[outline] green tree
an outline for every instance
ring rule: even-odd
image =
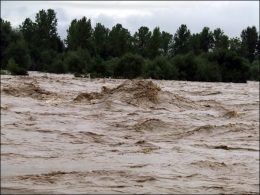
[[[92,36],[93,30],[91,26],[91,21],[90,19],[86,20],[88,19],[84,16],[82,19],[78,20],[76,19],[72,20],[71,24],[70,25],[68,30],[67,28],[67,37],[65,41],[65,42],[67,45],[69,50],[74,51],[76,51],[78,47],[81,47],[82,49],[86,49],[90,52],[94,51],[93,50],[93,45]]]
[[[64,60],[65,66],[66,64],[66,70],[67,68],[68,72],[73,73],[83,73],[83,70],[87,69],[86,68],[86,63],[84,63],[83,59],[80,57],[76,51],[69,51],[67,54],[66,58]]]
[[[89,71],[92,78],[99,77],[104,77],[108,76],[108,75],[105,64],[104,60],[99,56],[95,57],[91,65],[91,67],[90,71]]]
[[[42,70],[44,65],[43,66],[44,62],[45,59],[41,57],[43,55],[41,55],[45,50],[47,51],[52,50],[56,52],[62,53],[64,51],[65,47],[63,42],[58,35],[57,32],[58,19],[56,17],[56,13],[51,9],[46,10],[48,11],[42,10],[40,10],[38,14],[37,12],[35,19],[34,23],[30,18],[26,18],[24,22],[20,25],[19,24],[19,29],[23,34],[29,50],[32,61],[32,65],[30,69],[31,70]],[[50,67],[51,65],[52,64],[47,65]]]
[[[210,62],[205,58],[201,58],[201,56],[199,56],[196,58],[197,62],[197,69],[195,75],[195,79],[196,81],[211,82],[220,82],[221,80],[221,76],[218,65],[216,62]]]
[[[233,38],[232,37],[229,41],[229,51],[231,51],[237,53],[237,55],[241,56],[242,57],[246,57],[248,52],[247,49],[247,45],[245,41],[241,41],[241,39],[237,37]]]
[[[108,47],[109,45],[109,55],[113,57],[119,57],[132,50],[132,38],[130,32],[126,29],[120,24],[116,24],[116,25],[112,27],[112,29],[109,33],[109,39],[108,37],[109,42]]]
[[[3,62],[5,63],[11,59],[12,58],[17,63],[20,68],[25,68],[23,69],[28,70],[31,64],[31,59],[30,57],[28,48],[26,43],[23,38],[23,34],[17,30],[12,30],[11,35],[12,33],[13,40],[10,44],[5,50],[2,55],[3,55]]]
[[[173,35],[164,31],[162,31],[162,36],[161,34],[162,40],[162,45],[163,55],[166,56],[169,54],[170,48],[172,44],[173,39]]]
[[[219,44],[221,40],[221,38],[224,34],[224,31],[219,28],[218,28],[214,30],[213,33],[213,47],[219,47]]]
[[[66,66],[65,65],[63,61],[59,59],[57,60],[55,60],[52,64],[51,68],[50,68],[49,72],[59,74],[63,74],[67,72]]]
[[[201,33],[200,34],[200,48],[203,52],[207,52],[211,49],[213,48],[214,41],[213,37],[213,33],[210,31],[209,27],[204,27]]]
[[[78,71],[80,73],[88,73],[92,71],[92,68],[91,68],[93,61],[91,57],[91,56],[90,52],[86,49],[84,49],[80,47],[78,47],[76,52],[80,59],[80,63],[81,61]]]
[[[172,64],[177,68],[178,72],[179,79],[182,80],[194,81],[195,79],[195,74],[197,70],[197,66],[198,62],[197,62],[195,54],[192,52],[190,52],[184,55],[177,55],[172,58]]]
[[[190,81],[194,81],[195,80],[195,76],[194,72],[195,73],[197,69],[197,64],[198,64],[194,53],[192,52],[190,52],[184,56],[184,61],[185,65],[184,68],[183,72],[184,71],[186,76],[186,80]]]
[[[17,64],[13,58],[10,58],[8,62],[7,69],[12,75],[28,75],[28,74],[27,70],[21,67]]]
[[[46,11],[42,9],[36,14],[35,25],[35,29],[37,41],[37,47],[41,49],[39,50],[42,51],[50,49],[57,50],[57,41],[58,37],[57,30],[58,20],[56,17],[56,12],[53,11],[55,10],[49,9]]]
[[[210,62],[217,62],[221,74],[222,82],[238,82],[245,83],[250,77],[250,68],[245,58],[239,56],[237,53],[229,51],[220,50],[210,53],[208,53],[206,57]]]
[[[143,26],[138,29],[138,32],[135,32],[134,36],[133,37],[134,47],[137,52],[135,52],[145,58],[148,57],[148,47],[149,41],[151,37],[151,32],[148,27]]]
[[[140,55],[128,53],[123,56],[122,56],[117,65],[115,69],[115,76],[117,77],[121,77],[129,79],[132,79],[141,76],[144,63],[145,63],[143,58]]]
[[[148,48],[148,56],[150,59],[154,59],[158,56],[162,54],[161,47],[162,49],[162,39],[160,29],[159,27],[155,27],[152,34],[151,38],[149,39]]]
[[[4,60],[4,58],[3,54],[5,51],[10,45],[12,41],[12,35],[13,31],[12,30],[11,23],[2,19],[3,18],[0,18],[1,32],[1,43],[0,41],[1,45],[1,69],[2,69],[6,68],[8,59]]]
[[[247,45],[247,54],[246,58],[248,59],[250,63],[252,63],[256,54],[256,50],[257,44],[258,34],[257,30],[255,26],[249,27],[248,25],[247,29],[242,30],[241,35],[242,42],[245,42]]]
[[[97,23],[93,31],[93,37],[94,51],[94,55],[97,56],[102,56],[100,57],[106,60],[108,56],[108,38],[109,32],[110,30],[103,25],[99,23]]]
[[[116,74],[118,74],[114,72],[116,72],[116,68],[120,60],[118,57],[112,58],[113,57],[109,58],[107,58],[109,59],[104,62],[105,64],[106,69],[107,73],[107,76],[116,78]]]
[[[73,50],[75,51],[76,50],[78,46],[77,27],[77,19],[73,19],[70,24],[69,28],[65,31],[67,31],[67,38],[64,40],[66,45],[67,45],[68,49],[69,50],[73,51]]]
[[[192,34],[189,42],[189,51],[192,51],[195,55],[199,55],[202,51],[200,48],[200,34],[196,33],[197,34]]]
[[[173,55],[175,56],[179,54],[187,54],[189,51],[189,42],[191,37],[191,33],[189,29],[188,29],[186,25],[182,24],[176,32],[173,39]]]
[[[34,49],[35,48],[35,44],[34,46],[36,39],[35,35],[36,27],[36,23],[33,22],[30,18],[26,18],[24,22],[23,21],[22,25],[19,25],[19,29],[23,34],[25,41],[27,42],[30,49]]]
[[[260,36],[259,34],[258,39],[256,49],[256,55],[260,53]]]
[[[250,65],[251,80],[260,81],[260,69],[259,71],[260,67],[259,69],[260,63],[259,55],[258,53],[255,57],[254,61],[253,62],[251,67]]]
[[[47,50],[45,50],[41,52],[41,63],[39,67],[37,67],[39,71],[44,71],[48,72],[51,71],[52,67],[52,65],[55,61],[55,57],[57,56],[57,52],[51,49]]]
[[[39,46],[38,48],[39,42],[38,44],[39,39],[37,38],[36,29],[36,23],[33,22],[30,18],[26,18],[22,25],[19,25],[19,29],[23,34],[25,40],[28,46],[29,51],[31,59],[32,59],[32,65],[30,68],[30,70],[39,70],[42,68],[41,59],[41,54]]]
[[[170,79],[170,76],[172,76],[171,71],[171,65],[166,59],[164,56],[157,56],[154,60],[149,63],[147,71],[148,71],[148,75],[153,79]]]
[[[229,44],[228,40],[229,40],[228,36],[224,35],[224,31],[219,28],[218,28],[214,30],[213,33],[213,49],[219,49],[228,50]]]

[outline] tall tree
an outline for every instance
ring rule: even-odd
[[[162,39],[160,29],[159,27],[155,27],[153,31],[153,33],[150,39],[149,38],[148,51],[148,57],[151,59],[153,59],[160,55],[162,54],[160,53],[162,53],[160,49],[161,49],[162,45]]]
[[[25,40],[29,45],[27,45],[32,47],[35,41],[35,37],[36,23],[33,22],[30,18],[26,18],[24,22],[23,21],[22,25],[19,25],[19,28],[21,32],[22,32]]]
[[[172,43],[173,40],[172,39],[173,35],[164,31],[162,31],[162,36],[161,34],[162,38],[162,45],[163,55],[165,56],[169,54],[170,47]]]
[[[260,53],[260,34],[259,34],[256,48],[256,55]]]
[[[41,51],[50,49],[57,50],[57,41],[58,37],[57,30],[58,20],[56,17],[56,12],[53,11],[55,10],[49,9],[48,8],[47,12],[44,10],[40,10],[39,13],[36,14],[36,19],[35,21],[36,25],[36,29],[35,29],[38,42],[37,47],[39,47]]]
[[[3,54],[5,50],[9,47],[12,41],[12,36],[11,38],[12,30],[11,23],[8,21],[6,21],[1,18],[0,17],[1,34],[1,43],[0,41],[1,45],[1,68],[5,68],[6,66],[7,61],[3,62],[4,58]]]
[[[30,56],[32,60],[32,65],[30,68],[30,70],[39,70],[39,63],[41,60],[40,50],[39,45],[41,44],[37,42],[39,42],[39,38],[37,37],[36,30],[36,23],[31,20],[30,18],[26,18],[24,22],[20,25],[19,26],[20,31],[22,32],[26,43],[27,43],[30,54]]]
[[[229,39],[228,36],[224,35],[224,31],[219,28],[218,28],[214,30],[213,33],[213,48],[215,49],[219,49],[228,50],[229,43],[228,42]]]
[[[213,47],[218,47],[221,40],[221,38],[224,34],[224,31],[219,28],[218,28],[214,30],[213,33]]]
[[[71,23],[69,27],[69,29],[67,29],[67,37],[65,41],[65,42],[68,46],[68,49],[74,51],[76,51],[78,47],[89,50],[89,52],[92,52],[93,51],[92,36],[93,30],[91,26],[91,21],[90,19],[86,20],[88,19],[84,16],[83,18],[79,20],[75,19],[71,21]]]
[[[135,52],[143,57],[147,57],[148,55],[148,44],[152,34],[148,27],[142,26],[138,29],[138,32],[135,32],[134,37],[133,35],[134,43],[134,47],[137,52]]]
[[[189,42],[191,37],[191,33],[189,29],[188,29],[186,25],[182,24],[176,32],[173,39],[173,53],[176,57],[177,54],[187,54],[189,51]]]
[[[204,27],[201,33],[200,34],[200,49],[201,47],[202,51],[207,52],[211,49],[213,48],[214,41],[213,37],[213,33],[210,31],[209,27]]]
[[[11,59],[17,64],[19,68],[22,68],[27,71],[29,68],[31,64],[31,59],[30,57],[28,48],[26,43],[23,37],[23,34],[17,29],[12,29],[11,36],[12,34],[12,41],[5,50],[2,55],[3,55],[4,61],[5,63]]]
[[[132,40],[130,32],[126,29],[120,24],[115,24],[117,25],[113,26],[111,32],[110,30],[108,41],[109,39],[109,50],[110,56],[115,57],[119,57],[130,51],[131,51],[132,44]]]
[[[67,44],[68,50],[73,50],[75,51],[77,48],[77,25],[76,27],[77,23],[77,19],[73,19],[70,24],[69,28],[65,31],[67,31],[67,36],[65,40],[64,39],[66,46]]]
[[[93,37],[94,51],[95,55],[100,56],[102,58],[106,60],[108,56],[108,41],[109,29],[107,28],[105,28],[105,26],[99,23],[97,23],[93,31]]]
[[[194,51],[192,52],[196,55],[199,55],[200,54],[202,50],[200,48],[200,34],[196,33],[197,34],[192,34],[190,39],[189,42],[189,51]]]
[[[245,59],[248,53],[247,49],[247,45],[245,41],[240,41],[242,40],[238,37],[233,38],[229,39],[229,51],[233,51],[234,52],[241,57],[245,57]]]
[[[258,34],[257,30],[255,26],[251,26],[253,27],[248,27],[241,32],[241,38],[243,43],[244,41],[247,45],[247,56],[246,56],[250,63],[252,63],[254,59],[256,53],[256,49],[257,45]]]

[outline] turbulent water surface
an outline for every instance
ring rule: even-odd
[[[259,82],[248,82],[244,84],[226,83],[212,83],[177,81],[147,80],[125,80],[76,78],[72,75],[60,75],[29,72],[29,77],[1,75],[1,193],[154,193],[259,193]]]

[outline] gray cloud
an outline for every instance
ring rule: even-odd
[[[117,23],[113,17],[109,17],[108,15],[103,14],[99,14],[99,16],[97,18],[91,19],[92,23],[92,27],[94,28],[96,24],[96,23],[100,23],[105,26],[105,27],[110,29]]]
[[[67,35],[66,30],[74,18],[79,19],[85,16],[91,19],[93,29],[98,21],[106,27],[110,29],[119,22],[133,34],[142,26],[146,26],[152,31],[156,26],[160,27],[161,31],[165,31],[174,34],[181,24],[186,24],[192,33],[199,33],[207,25],[212,31],[217,28],[221,28],[229,37],[239,37],[242,30],[249,26],[255,26],[259,29],[259,2],[255,1],[206,1],[166,1],[151,1],[147,2],[137,1],[119,1],[115,2],[109,1],[82,1],[78,2],[72,1],[57,1],[51,2],[31,1],[27,2],[21,1],[1,1],[1,15],[3,19],[10,21],[14,28],[23,22],[28,17],[34,21],[36,13],[43,9],[53,9],[57,12],[58,24],[58,33],[63,40]]]

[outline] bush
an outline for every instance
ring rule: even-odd
[[[251,80],[258,81],[260,81],[260,76],[259,65],[257,66],[252,66],[250,70],[251,72]]]
[[[83,77],[80,73],[76,72],[74,73],[74,77]]]
[[[185,63],[184,71],[186,74],[186,80],[190,81],[194,81],[195,79],[195,75],[194,73],[196,72],[198,63],[196,59],[196,57],[193,52],[191,52],[187,54],[184,57],[184,65]]]
[[[101,73],[93,72],[91,73],[90,74],[90,78],[101,78],[102,76],[102,74]]]
[[[91,77],[93,76],[93,78],[108,76],[108,74],[105,64],[104,60],[99,56],[97,56],[93,61],[90,67],[88,68],[90,73]]]
[[[41,53],[41,59],[42,67],[41,71],[45,71],[49,72],[53,71],[50,69],[52,69],[52,65],[54,62],[54,60],[57,54],[57,52],[53,50],[46,50],[42,52]]]
[[[169,78],[171,80],[178,80],[179,76],[178,70],[176,66],[172,63],[170,63]]]
[[[170,60],[171,64],[171,66],[174,66],[176,68],[177,72],[178,79],[182,80],[186,80],[185,64],[184,61],[184,55],[177,55]]]
[[[68,52],[66,57],[64,60],[66,66],[68,71],[72,73],[75,72],[81,73],[88,72],[90,69],[91,62],[91,58],[87,55],[89,55],[87,50],[85,50],[80,48],[76,51],[70,51]],[[87,56],[84,56],[85,55]]]
[[[65,64],[60,60],[55,60],[57,61],[53,62],[50,72],[59,74],[63,74],[67,72]]]
[[[28,74],[27,70],[21,67],[17,64],[16,63],[14,59],[12,57],[8,62],[7,69],[11,74],[12,75],[28,75]]]
[[[2,62],[6,63],[8,60],[8,64],[12,57],[15,62],[19,62],[19,67],[24,68],[22,69],[28,70],[31,64],[31,58],[29,54],[29,51],[26,44],[24,40],[21,40],[17,42],[12,42],[8,48],[3,52],[4,61]]]
[[[131,79],[139,77],[142,73],[142,69],[144,65],[144,60],[140,55],[128,53],[121,57],[118,63],[115,68],[115,72],[114,72],[116,77],[121,77]]]
[[[7,75],[7,72],[4,70],[0,70],[0,75]]]
[[[198,60],[196,73],[195,74],[195,80],[198,81],[215,82],[219,82],[221,81],[221,77],[220,72],[218,68],[218,64],[215,62],[210,62],[206,59],[203,59],[199,57],[196,59]]]
[[[175,73],[175,77],[177,77],[181,80],[185,80],[192,81],[196,80],[195,75],[196,70],[198,65],[197,56],[195,56],[193,52],[190,52],[190,53],[183,55],[177,55],[171,59],[171,62],[172,66],[175,66],[176,71],[177,69],[177,73]]]
[[[80,68],[83,69],[79,72],[90,72],[91,68],[92,61],[91,56],[88,50],[87,49],[83,49],[80,47],[78,47],[76,52],[79,57],[80,57],[81,61],[81,63],[82,63]]]
[[[257,60],[255,60],[250,68],[251,77],[250,78],[251,80],[260,81],[260,72],[259,68],[260,62],[259,64],[259,59]]]
[[[142,78],[147,79],[151,77],[151,75],[149,71],[150,71],[150,67],[151,67],[152,60],[148,59],[144,59],[144,64],[142,70]]]
[[[111,58],[113,57],[109,58],[109,60],[105,61],[105,65],[107,74],[107,76],[112,77],[116,77],[115,74],[115,70],[119,62],[119,58],[115,57],[117,58]]]
[[[67,70],[72,73],[78,72],[79,73],[83,73],[83,72],[86,68],[86,64],[83,60],[77,53],[78,52],[72,51],[70,52],[68,52],[66,57],[64,61],[66,66]]]

